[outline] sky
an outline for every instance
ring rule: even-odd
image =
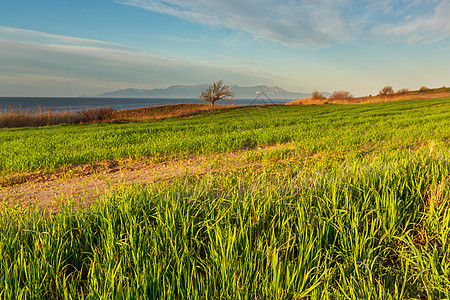
[[[389,85],[395,89],[450,86],[450,0],[188,0],[0,0],[0,96],[61,97],[91,96],[118,89],[129,88],[149,89],[166,87],[179,84],[186,85],[202,84],[222,80],[231,85],[249,86],[258,85],[276,85],[292,92],[300,92],[348,90],[357,96],[377,94],[382,87]]]

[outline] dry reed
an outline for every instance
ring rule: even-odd
[[[0,105],[0,128],[36,127],[63,124],[74,124],[94,122],[104,120],[113,114],[117,110],[112,107],[86,108],[80,111],[72,111],[70,110],[60,111],[39,107],[32,109],[31,108],[23,109],[21,106],[17,107],[12,107],[12,106],[4,108]]]

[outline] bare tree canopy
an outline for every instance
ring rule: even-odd
[[[321,94],[320,94],[318,90],[314,90],[312,94],[312,98],[315,100],[322,100],[327,98]]]
[[[224,84],[223,80],[221,80],[217,82],[214,82],[202,91],[199,97],[199,98],[203,100],[211,103],[211,107],[213,107],[214,103],[219,100],[223,100],[228,101],[232,100],[234,96],[234,93],[230,90],[231,88],[232,87]]]
[[[380,90],[379,95],[382,96],[393,96],[395,93],[392,87],[393,86],[386,86]]]
[[[352,99],[353,97],[353,95],[348,91],[336,91],[328,98],[331,100],[345,100]]]

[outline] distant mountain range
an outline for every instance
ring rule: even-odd
[[[117,98],[185,98],[187,99],[198,98],[202,90],[208,86],[208,84],[202,84],[200,85],[176,85],[163,89],[136,89],[130,88],[118,90],[97,95],[94,97]],[[311,96],[311,93],[293,93],[276,86],[269,86],[265,85],[246,87],[241,87],[234,84],[231,89],[234,93],[234,99],[254,99],[257,97],[264,97],[272,99],[293,99],[306,98]],[[322,93],[326,96],[330,93]]]

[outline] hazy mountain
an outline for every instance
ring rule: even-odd
[[[121,98],[198,98],[201,92],[209,84],[203,84],[199,85],[194,85],[190,86],[184,85],[177,85],[171,86],[165,89],[136,89],[130,88],[118,90],[97,95],[96,97]],[[271,99],[296,99],[310,97],[312,93],[293,93],[276,86],[270,86],[264,85],[248,87],[242,87],[236,85],[232,86],[232,90],[235,94],[235,99],[253,99],[257,97],[264,97],[266,96]],[[325,97],[328,93],[324,93]]]

